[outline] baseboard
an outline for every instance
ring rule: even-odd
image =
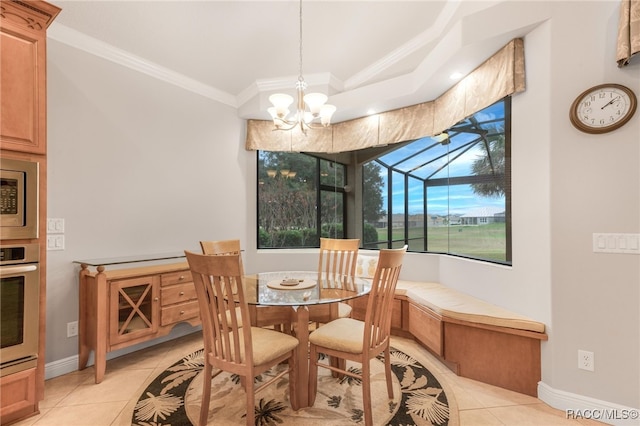
[[[63,359],[54,361],[50,363],[45,363],[45,380],[64,375],[78,370],[79,355],[75,355]]]
[[[627,407],[621,405],[555,389],[539,381],[538,386],[538,398],[550,406],[557,409],[565,411],[568,419],[589,419],[598,421],[612,425],[637,426],[639,422],[640,409]]]
[[[201,326],[193,327],[184,328],[176,327],[168,335],[149,341],[111,352],[106,355],[107,360],[115,358],[146,348],[196,332],[201,332]],[[45,380],[49,379],[73,372],[78,370],[79,354],[45,364]],[[92,351],[86,366],[90,366],[94,364],[94,355]]]

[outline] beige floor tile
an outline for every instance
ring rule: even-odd
[[[138,396],[136,393],[140,388],[141,384],[147,380],[153,371],[153,369],[142,369],[138,370],[128,369],[130,370],[115,371],[107,374],[102,382],[98,384],[93,383],[93,378],[87,383],[81,385],[73,392],[58,403],[57,407],[64,406],[71,406],[75,405],[103,403],[119,401],[126,401]]]
[[[32,426],[109,426],[120,413],[126,405],[126,401],[115,402],[78,405],[69,410],[69,407],[55,407],[51,409],[36,422]]]
[[[449,385],[455,397],[457,404],[459,410],[470,410],[481,409],[485,408],[481,402],[476,399],[473,392],[469,392],[455,382]]]
[[[500,407],[490,408],[489,411],[504,424],[508,426],[538,426],[542,425],[549,426],[579,426],[578,421],[571,419],[567,419],[564,411],[554,409],[543,403],[526,405],[516,405],[505,407]]]
[[[93,367],[80,372],[74,372],[45,382],[45,400],[39,404],[42,412],[38,415],[20,422],[14,426],[82,426],[91,425],[130,426],[134,406],[147,385],[166,368],[184,356],[203,347],[201,331],[108,361],[105,378],[101,384],[94,384]],[[536,398],[457,376],[429,352],[412,340],[394,337],[391,343],[401,350],[409,350],[416,354],[416,358],[432,371],[443,387],[449,399],[452,410],[452,425],[459,419],[460,426],[519,426],[523,425],[548,426],[594,426],[602,423],[592,421],[567,419],[564,411],[551,408]]]
[[[40,402],[39,407],[44,408],[54,407],[63,399],[76,389],[77,387],[86,382],[89,377],[93,377],[93,369],[86,369],[82,371],[77,371],[47,380],[45,383],[45,391],[44,400]]]
[[[487,409],[474,409],[472,410],[460,410],[459,415],[460,422],[460,426],[501,426],[504,424],[499,420]]]
[[[468,393],[472,394],[477,401],[485,408],[507,406],[522,404],[534,404],[542,402],[538,398],[494,386],[483,383],[470,379],[462,377],[457,377],[456,382],[458,386],[465,389]]]
[[[31,426],[43,417],[50,409],[48,408],[44,408],[40,407],[40,413],[36,415],[30,417],[13,424],[10,426]]]

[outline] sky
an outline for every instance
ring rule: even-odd
[[[452,132],[450,144],[444,145],[429,137],[423,138],[384,155],[380,159],[383,163],[414,175],[422,179],[433,178],[441,178],[472,175],[471,165],[480,156],[484,156],[483,150],[477,145],[460,155],[464,148],[456,152],[456,148],[462,147],[467,143],[478,138],[478,134],[468,133],[460,133],[456,135]],[[463,214],[477,208],[488,207],[504,209],[505,201],[503,196],[494,198],[482,197],[475,194],[469,185],[451,185],[453,186],[432,187],[428,188],[428,215],[454,215]],[[499,102],[473,115],[482,128],[490,130],[497,128],[495,123],[485,123],[504,117],[504,102]],[[423,214],[423,193],[421,180],[409,178],[409,197],[408,214]],[[393,173],[393,185],[392,189],[393,213],[404,213],[404,181],[402,173]],[[383,168],[380,173],[386,185],[383,191],[383,204],[387,207],[387,171]],[[503,126],[503,121],[499,121],[498,125]]]

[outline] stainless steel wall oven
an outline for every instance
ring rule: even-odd
[[[0,351],[0,377],[31,368],[36,366],[38,350],[39,318],[39,248],[38,243],[28,244],[4,245],[0,246]]]

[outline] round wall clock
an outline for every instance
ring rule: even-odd
[[[637,98],[632,90],[622,85],[609,83],[611,84],[603,84],[592,87],[583,92],[576,98],[571,106],[570,113],[570,119],[572,124],[578,129],[587,133],[596,134],[609,132],[622,126],[629,121],[636,111],[637,105]]]

